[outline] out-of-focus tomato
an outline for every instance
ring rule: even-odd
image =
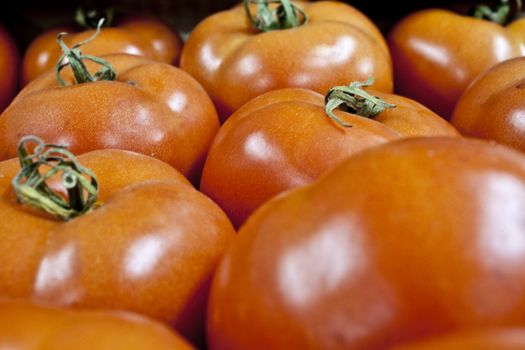
[[[131,54],[170,64],[177,64],[182,48],[182,40],[179,34],[168,25],[156,19],[135,16],[126,18],[112,27],[107,27],[102,31],[98,40],[87,43],[82,50],[85,54],[99,56],[120,53]],[[44,72],[54,68],[62,53],[57,42],[57,35],[62,32],[73,34],[63,38],[69,45],[80,42],[92,36],[95,30],[87,30],[80,32],[71,27],[60,27],[50,29],[42,33],[33,40],[27,48],[22,61],[21,78],[21,85],[26,85]]]
[[[454,111],[451,121],[463,135],[493,140],[516,148],[525,152],[525,58],[516,58],[501,63],[490,69],[477,78],[461,97]]]
[[[193,349],[188,343],[162,325],[139,315],[124,312],[65,310],[28,304],[28,302],[0,300],[0,349],[19,350],[112,350],[116,349],[137,350],[189,350]]]
[[[270,90],[291,87],[307,88],[324,94],[333,86],[346,84],[350,81],[365,80],[370,76],[375,76],[377,90],[391,92],[393,88],[391,61],[385,41],[378,29],[365,15],[349,5],[337,1],[307,2],[295,2],[290,12],[296,23],[287,27],[282,23],[276,23],[274,28],[263,32],[253,27],[245,10],[247,7],[258,14],[254,22],[263,22],[263,9],[257,10],[255,5],[246,5],[254,1],[245,0],[245,9],[239,6],[231,10],[217,13],[204,20],[193,30],[184,47],[181,57],[181,66],[201,83],[215,102],[222,120],[226,119],[231,113],[253,98]],[[286,19],[284,6],[290,2],[278,0],[277,19]]]
[[[400,21],[388,35],[388,41],[392,56],[396,91],[400,94],[409,97],[422,103],[443,117],[449,119],[456,103],[465,89],[478,74],[498,63],[521,55],[521,44],[514,34],[500,25],[481,19],[459,15],[446,10],[430,9],[413,13]]]
[[[19,138],[25,135],[35,135],[55,144],[68,145],[71,151],[77,154],[103,148],[120,148],[141,153],[158,158],[168,163],[197,183],[210,145],[219,127],[219,120],[213,104],[206,92],[195,79],[182,70],[167,64],[132,55],[119,54],[106,56],[98,65],[86,58],[83,51],[79,63],[72,51],[77,49],[64,48],[70,61],[76,61],[76,67],[84,65],[88,70],[76,69],[75,74],[69,65],[60,72],[61,81],[57,81],[55,71],[45,73],[23,89],[0,117],[0,161],[15,157]],[[92,42],[103,42],[103,37],[96,37]]]
[[[271,200],[247,220],[222,260],[213,280],[209,306],[208,329],[210,349],[357,349],[361,350],[380,349],[429,336],[472,327],[523,325],[525,311],[525,155],[496,143],[460,138],[413,138],[394,142],[366,150],[350,158],[316,183]]]
[[[67,218],[82,213],[93,205],[91,196],[81,200],[75,194],[88,192],[75,186],[70,191],[65,191],[65,177],[75,173],[69,168],[62,179],[54,177],[48,181],[50,187],[70,200],[59,207],[50,205],[26,186],[20,186],[36,180],[34,176],[17,181],[19,191],[16,195],[11,182],[20,169],[19,159],[0,162],[0,210],[2,217],[0,224],[0,296],[31,299],[56,305],[67,306],[122,309],[142,313],[169,323],[186,336],[197,342],[204,331],[204,317],[210,279],[218,261],[234,233],[233,229],[225,214],[209,199],[193,188],[183,176],[168,165],[156,159],[139,154],[120,150],[99,150],[79,155],[78,162],[95,173],[101,190],[93,210],[63,223],[16,201],[35,203],[39,199],[51,213]],[[34,162],[46,160],[55,165],[54,157],[61,155],[55,151],[46,157],[43,152],[50,149],[45,147],[38,152],[39,157],[23,158]],[[37,169],[43,177],[46,167],[42,165]],[[83,175],[89,179],[89,172],[85,171]],[[27,144],[29,150],[34,144]]]
[[[341,119],[352,127],[348,128],[337,124],[325,113],[325,98],[314,91],[296,88],[290,88],[268,92],[247,103],[229,118],[219,131],[210,149],[203,172],[200,189],[222,207],[236,226],[240,226],[249,215],[262,204],[275,195],[291,188],[308,184],[349,156],[369,147],[401,137],[415,136],[458,135],[457,131],[444,120],[420,104],[400,96],[374,91],[367,92],[397,107],[385,109],[371,119],[359,116],[357,111],[337,112]]]
[[[390,350],[521,350],[525,349],[525,329],[521,328],[507,329],[508,328],[494,329],[481,329],[448,334],[440,337],[435,337],[421,341],[393,348]]]
[[[0,25],[0,70],[1,74],[0,85],[0,112],[4,110],[9,104],[16,93],[17,85],[17,78],[19,67],[19,58],[18,49],[15,43],[5,28]]]

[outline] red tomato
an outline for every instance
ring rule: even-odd
[[[352,157],[312,185],[298,189],[268,202],[247,221],[223,258],[214,277],[208,311],[208,334],[210,349],[360,349],[382,349],[409,341],[456,330],[478,327],[524,325],[525,315],[525,155],[498,144],[460,138],[418,138],[393,142],[364,151]]]
[[[270,90],[291,87],[307,88],[324,94],[333,86],[346,84],[350,81],[365,80],[370,76],[376,77],[376,90],[391,92],[393,88],[390,56],[382,35],[372,22],[358,10],[342,2],[330,1],[320,2],[296,2],[296,6],[303,9],[308,17],[308,22],[294,28],[261,32],[252,28],[244,9],[240,6],[228,11],[220,12],[209,17],[203,21],[193,30],[184,47],[181,57],[181,67],[197,79],[208,92],[216,104],[220,117],[224,120],[234,111],[253,98]]]
[[[0,112],[4,110],[9,104],[16,93],[17,85],[17,78],[19,67],[19,56],[17,47],[10,35],[3,26],[0,26],[0,72],[2,72],[2,76],[0,80]]]
[[[388,35],[388,41],[392,56],[396,90],[400,94],[415,99],[445,118],[449,119],[456,103],[465,89],[478,74],[498,63],[521,54],[520,41],[509,31],[497,24],[488,21],[456,14],[446,10],[430,9],[414,13],[401,20]]]
[[[353,127],[345,128],[332,121],[325,112],[325,100],[323,96],[311,90],[291,88],[268,92],[247,103],[229,118],[219,131],[210,149],[203,172],[200,189],[222,207],[236,226],[240,226],[251,213],[270,198],[286,190],[309,183],[351,155],[369,147],[401,137],[443,135],[458,136],[457,131],[444,120],[420,104],[400,96],[374,91],[369,93],[397,106],[383,111],[372,119],[341,111],[336,114]]]
[[[103,148],[116,148],[130,150],[159,158],[173,166],[197,184],[209,146],[219,127],[219,122],[213,103],[199,83],[185,72],[173,66],[135,56],[119,54],[105,57],[117,71],[116,81],[104,80],[77,84],[69,67],[64,68],[62,77],[70,86],[59,86],[54,72],[45,73],[22,90],[13,102],[0,116],[0,161],[15,157],[19,137],[26,135],[36,135],[51,143],[67,145],[71,151],[77,154]],[[93,75],[97,67],[92,62],[85,63]]]
[[[0,304],[0,349],[13,350],[112,350],[116,349],[137,350],[189,350],[193,349],[188,343],[162,325],[135,314],[123,312],[95,311],[72,311],[34,305],[19,301],[10,301],[2,300]]]
[[[462,332],[444,335],[444,336],[427,339],[422,341],[393,348],[390,350],[523,350],[525,347],[525,329],[521,328],[509,329],[503,328],[501,329],[480,329],[467,332]]]
[[[493,140],[516,148],[525,152],[525,57],[506,61],[497,65],[485,72],[474,81],[461,97],[454,111],[451,121],[463,135]]]
[[[121,309],[142,313],[170,324],[183,334],[197,342],[204,331],[204,318],[210,278],[229,241],[233,238],[234,231],[225,214],[209,199],[193,188],[183,176],[170,166],[156,159],[139,154],[120,150],[98,150],[78,156],[78,162],[96,173],[101,191],[97,200],[99,206],[93,210],[64,222],[50,217],[19,203],[11,182],[20,169],[19,159],[0,162],[0,210],[2,217],[0,226],[0,295],[15,298],[23,298],[63,306]],[[57,181],[49,183],[55,189]],[[64,186],[59,182],[61,190],[64,194]]]
[[[182,41],[178,33],[169,26],[158,20],[142,17],[130,17],[120,22],[114,27],[107,27],[103,29],[98,40],[90,42],[83,47],[83,53],[97,56],[120,53],[132,54],[166,63],[173,64],[178,62],[182,46]],[[41,74],[55,67],[62,52],[57,42],[57,35],[62,32],[71,33],[63,39],[69,44],[77,43],[92,36],[95,30],[87,30],[79,32],[70,27],[60,27],[48,30],[36,37],[27,48],[22,61],[21,84],[26,85]]]

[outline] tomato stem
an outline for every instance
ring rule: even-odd
[[[368,118],[373,118],[386,109],[395,108],[395,104],[390,104],[379,98],[371,95],[361,88],[371,86],[373,83],[373,78],[370,76],[366,82],[353,82],[346,86],[338,86],[330,89],[325,98],[325,110],[328,116],[337,123],[345,127],[352,127],[336,116],[333,112],[338,107],[344,110],[344,111]]]
[[[115,80],[117,75],[116,71],[109,62],[101,58],[95,56],[82,54],[79,48],[94,39],[99,35],[105,19],[101,19],[94,34],[86,40],[76,44],[70,49],[61,38],[68,33],[62,33],[58,34],[57,39],[58,43],[63,51],[63,55],[58,60],[55,71],[56,73],[56,79],[61,86],[65,86],[69,85],[61,78],[61,70],[70,65],[73,72],[76,84],[78,84],[103,80]],[[84,63],[84,60],[92,61],[102,66],[94,75],[91,75]],[[64,62],[67,57],[67,61],[65,64]]]
[[[264,32],[275,30],[280,30],[298,27],[308,22],[308,16],[301,8],[295,5],[288,0],[244,0],[243,2],[245,11],[253,27],[258,30]],[[250,4],[252,3],[257,4],[257,12],[255,16],[253,15]],[[271,4],[279,4],[272,11]]]
[[[509,0],[499,0],[499,4],[493,7],[486,5],[479,5],[475,7],[473,13],[473,17],[490,21],[502,25],[504,25],[511,21],[515,16],[511,16],[511,5]],[[520,14],[522,7],[522,0],[516,0],[516,14]]]
[[[103,10],[98,9],[94,7],[88,8],[81,6],[76,9],[75,14],[75,22],[81,27],[85,29],[97,29],[99,23],[101,19],[105,19],[103,25],[107,27],[111,26],[114,18],[115,12],[114,8],[107,8]]]
[[[63,146],[58,145],[46,144],[39,138],[35,136],[25,136],[20,140],[18,148],[18,155],[21,169],[12,181],[13,187],[19,202],[45,212],[55,217],[65,221],[90,211],[95,207],[98,194],[98,184],[96,176],[91,170],[80,165],[75,156]],[[61,182],[67,191],[67,199],[57,193],[47,185],[46,180],[57,175],[61,175]],[[36,143],[32,154],[28,152],[27,143]]]

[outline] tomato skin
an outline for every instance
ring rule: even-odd
[[[210,200],[195,190],[183,176],[170,166],[156,159],[139,154],[120,150],[98,150],[78,156],[79,162],[96,173],[102,190],[99,198],[102,206],[85,215],[66,222],[57,221],[17,203],[11,182],[19,168],[18,159],[0,162],[0,208],[3,220],[0,224],[0,295],[15,298],[23,298],[60,306],[119,309],[145,314],[174,326],[189,339],[199,343],[204,331],[204,317],[210,279],[221,255],[234,234],[231,224],[223,212]]]
[[[120,348],[131,350],[189,350],[193,349],[186,341],[160,324],[139,315],[123,312],[95,311],[72,311],[36,305],[21,301],[14,301],[0,300],[0,348],[16,350],[53,350],[68,349],[72,350],[93,349],[105,350]]]
[[[463,135],[467,136],[493,140],[525,152],[525,125],[523,121],[525,113],[525,87],[524,80],[525,58],[520,57],[500,63],[480,75],[463,94],[454,111],[451,121]]]
[[[500,329],[482,329],[465,332],[452,333],[422,341],[393,348],[390,350],[520,350],[525,348],[525,330],[522,328],[502,328]]]
[[[17,85],[17,77],[20,63],[18,49],[14,41],[4,27],[0,25],[0,72],[2,72],[2,78],[0,81],[0,111],[3,111],[9,104],[16,93]]]
[[[81,47],[83,53],[98,56],[120,53],[127,54],[132,54],[170,64],[174,64],[178,62],[182,45],[182,41],[179,34],[167,25],[157,20],[145,17],[136,16],[124,19],[114,27],[103,28],[97,39]],[[26,85],[44,72],[55,68],[58,60],[62,53],[57,41],[57,35],[63,31],[71,34],[64,37],[64,41],[71,46],[88,38],[94,34],[95,30],[88,30],[77,32],[73,27],[60,27],[48,30],[42,33],[33,40],[27,48],[22,61],[22,73],[20,78],[22,86]]]
[[[193,181],[197,183],[209,147],[219,127],[219,121],[212,102],[202,87],[184,71],[169,65],[130,55],[112,55],[104,57],[117,69],[117,81],[101,81],[59,88],[54,72],[44,74],[21,91],[10,106],[5,110],[0,119],[0,161],[15,157],[19,138],[25,135],[35,135],[51,143],[69,145],[69,149],[76,154],[103,148],[120,148],[156,157],[172,165]],[[69,68],[62,75],[68,83],[73,84],[72,74]],[[87,62],[91,73],[99,68]]]
[[[422,138],[396,141],[364,151],[352,157],[315,183],[271,200],[250,217],[223,258],[213,280],[208,315],[208,336],[210,349],[381,349],[408,341],[455,330],[484,326],[522,326],[525,312],[525,241],[522,234],[525,230],[525,157],[520,153],[496,144],[460,138]]]
[[[225,120],[231,113],[253,98],[267,91],[290,87],[308,88],[323,94],[330,88],[337,85],[344,85],[351,81],[365,81],[370,75],[376,78],[375,89],[391,93],[393,88],[391,60],[383,38],[378,30],[369,19],[352,7],[343,3],[331,1],[313,3],[303,2],[298,3],[309,15],[309,23],[292,29],[258,33],[252,29],[242,7],[214,14],[197,25],[186,42],[181,57],[181,67],[197,79],[210,94],[218,109],[221,120]]]
[[[463,92],[474,78],[483,71],[500,62],[521,55],[520,42],[512,33],[501,26],[487,21],[459,15],[446,10],[430,9],[413,13],[398,22],[388,35],[388,42],[392,55],[396,92],[422,103],[446,119],[450,119],[454,107]]]
[[[240,226],[253,211],[272,197],[286,190],[309,183],[348,157],[366,148],[399,138],[419,135],[432,136],[457,136],[457,132],[451,125],[421,105],[400,96],[374,91],[368,91],[388,102],[396,104],[397,108],[383,111],[373,120],[346,113],[339,113],[352,128],[344,128],[333,122],[325,113],[323,96],[311,90],[291,88],[268,92],[250,101],[234,113],[220,129],[210,149],[202,175],[200,189],[218,203],[228,215],[236,227]]]

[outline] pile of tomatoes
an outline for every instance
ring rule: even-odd
[[[337,1],[245,0],[234,8],[211,15],[198,24],[184,41],[174,29],[155,18],[129,17],[108,25],[107,18],[78,17],[93,29],[54,28],[36,37],[19,59],[13,39],[5,29],[0,29],[0,237],[0,348],[23,350],[64,349],[399,349],[525,349],[525,56],[525,21],[517,16],[521,8],[503,0],[495,6],[479,5],[471,17],[436,8],[410,13],[385,34],[356,7]]]

